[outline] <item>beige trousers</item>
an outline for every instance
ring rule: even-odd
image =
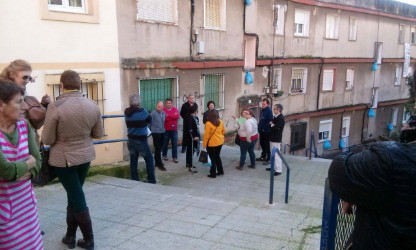
[[[277,172],[281,173],[282,171],[282,163],[281,159],[277,153],[275,155],[274,168],[276,173]],[[273,151],[274,147],[277,147],[278,150],[281,151],[281,143],[274,142],[270,142],[270,150]]]

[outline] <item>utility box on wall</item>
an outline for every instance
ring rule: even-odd
[[[204,54],[204,41],[198,41],[197,44],[197,53],[200,54]]]

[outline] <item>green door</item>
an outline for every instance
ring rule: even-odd
[[[172,78],[165,79],[158,79],[140,80],[140,89],[141,101],[141,106],[149,111],[155,110],[158,101],[162,101],[164,102],[166,98],[172,98]]]

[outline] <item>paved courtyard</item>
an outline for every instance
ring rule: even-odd
[[[279,177],[275,177],[274,204],[268,205],[270,174],[261,163],[257,164],[257,169],[235,170],[239,155],[239,148],[224,146],[221,154],[225,168],[225,175],[213,179],[207,178],[208,168],[196,163],[198,173],[191,175],[184,166],[185,154],[180,154],[179,163],[165,162],[166,172],[156,171],[157,185],[100,175],[88,178],[84,188],[92,218],[95,237],[96,249],[245,249],[319,249],[319,243],[324,184],[330,161],[319,159],[309,160],[303,157],[285,155],[291,169],[289,199],[289,204],[284,204],[284,195],[286,171]],[[59,183],[36,189],[41,227],[46,233],[43,238],[45,249],[67,249],[60,241],[66,230],[66,194]],[[78,239],[82,235],[78,229]]]

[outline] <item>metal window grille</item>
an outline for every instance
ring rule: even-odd
[[[137,8],[137,21],[154,22],[159,22],[164,23],[177,24],[178,20],[177,7],[177,0],[157,0],[159,1],[151,0],[136,0]]]
[[[300,123],[292,124],[291,127],[291,142],[290,146],[296,150],[305,148],[306,140],[306,132],[307,124],[306,122],[304,123]]]
[[[342,201],[340,200],[339,199],[338,208],[337,223],[335,237],[335,249],[333,250],[344,250],[346,246],[346,244],[353,230],[354,226],[356,208],[357,207],[353,206],[353,213],[352,215],[346,214],[342,214]]]
[[[292,72],[292,77],[291,92],[302,92],[303,90],[303,83],[306,70],[304,69],[293,69]]]
[[[157,79],[139,80],[139,93],[141,96],[141,106],[149,111],[149,112],[156,109],[157,103],[159,101],[164,101],[167,97],[172,99],[173,93],[173,78],[167,78],[163,79]]]
[[[224,75],[222,74],[210,74],[204,76],[204,110],[207,110],[206,104],[210,101],[214,101],[216,105],[216,108],[219,109],[224,108],[223,102],[224,98]]]

